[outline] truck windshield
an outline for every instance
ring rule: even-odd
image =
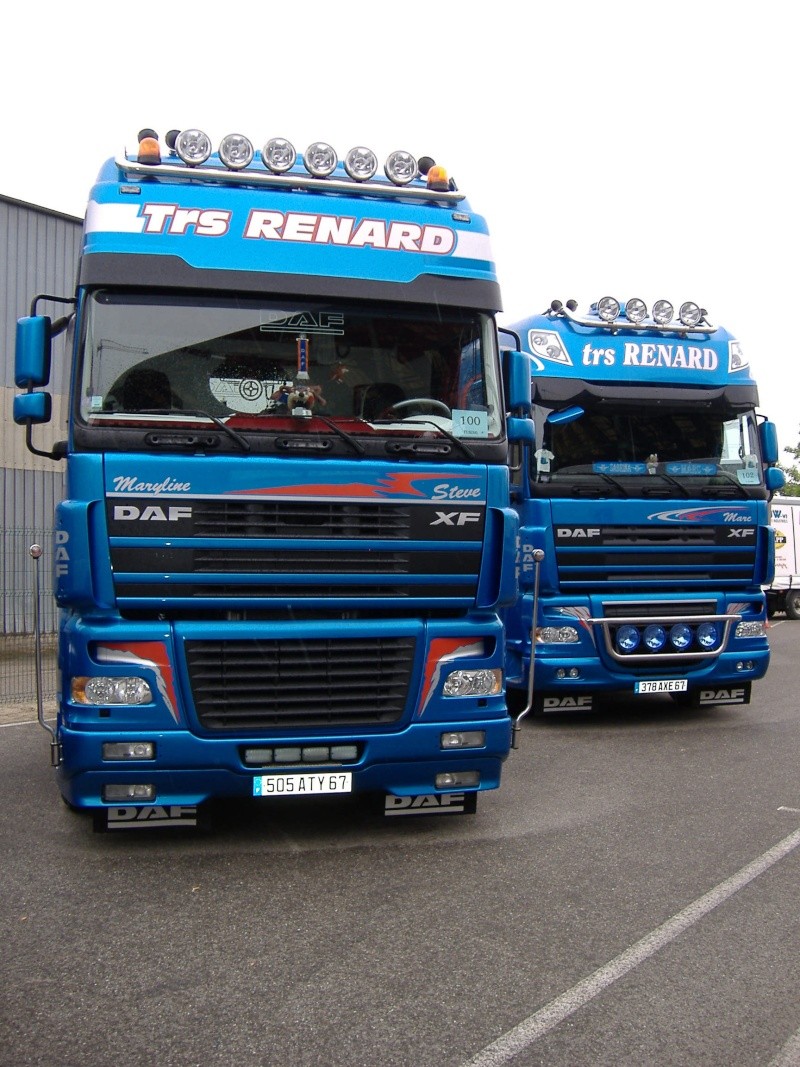
[[[320,433],[332,432],[337,424],[349,432],[401,434],[410,430],[486,439],[502,435],[494,327],[491,317],[471,310],[309,299],[272,301],[221,296],[160,295],[100,290],[87,297],[82,359],[79,418],[87,425],[151,426],[153,422],[202,422],[206,415],[242,432],[267,433],[295,424],[298,417],[314,420]]]
[[[650,407],[637,409],[604,407],[572,410],[570,421],[547,421],[548,411],[538,408],[537,421],[540,431],[533,460],[532,481],[560,495],[581,495],[594,491],[606,495],[710,496],[744,498],[764,487],[755,413],[701,409]]]

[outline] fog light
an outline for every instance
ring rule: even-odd
[[[126,742],[104,743],[102,747],[102,760],[153,760],[155,756],[155,743],[149,742]]]
[[[485,731],[479,730],[474,731],[463,731],[443,733],[441,736],[441,749],[467,748],[479,748],[485,746]]]
[[[458,670],[449,674],[443,686],[443,694],[448,697],[465,696],[487,696],[502,692],[502,671],[499,667],[494,669]]]
[[[736,670],[739,672],[743,672],[752,671],[753,667],[753,661],[739,661],[736,665]]]
[[[480,783],[480,771],[458,771],[441,773],[435,776],[435,788],[441,789],[477,787]]]
[[[566,678],[566,670],[563,668],[558,668],[556,671],[556,676],[558,679],[562,679]]]
[[[149,685],[144,679],[136,677],[76,677],[71,680],[71,698],[78,703],[89,705],[139,705],[153,702],[152,692]]]
[[[568,676],[571,679],[575,679],[580,677],[580,671],[577,667],[573,667],[569,669]]]
[[[766,633],[765,623],[762,621],[740,621],[736,626],[735,637],[740,638],[765,637]]]
[[[110,784],[103,787],[103,800],[107,802],[119,802],[131,800],[148,801],[154,800],[156,796],[156,788],[154,784],[134,783],[130,784]]]

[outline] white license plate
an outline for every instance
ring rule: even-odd
[[[688,679],[667,679],[665,680],[645,680],[636,682],[634,688],[634,692],[638,694],[652,694],[678,692],[685,692],[688,688]]]
[[[253,796],[296,796],[352,792],[352,772],[326,772],[325,773],[273,774],[255,776],[253,784]]]

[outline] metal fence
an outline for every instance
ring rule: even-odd
[[[7,705],[29,703],[36,700],[35,635],[37,584],[41,641],[43,656],[43,701],[54,700],[57,686],[56,653],[57,609],[52,594],[52,529],[35,530],[20,528],[2,530],[3,566],[0,572],[3,628],[0,632],[0,702]],[[37,563],[32,559],[29,548],[36,543],[44,550]]]

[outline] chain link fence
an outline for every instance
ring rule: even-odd
[[[0,703],[7,705],[30,704],[36,700],[35,638],[37,607],[37,592],[42,654],[42,699],[49,703],[55,699],[57,686],[56,652],[57,646],[57,610],[52,594],[52,530],[35,530],[20,528],[2,530],[3,566],[0,572],[0,589],[2,593],[2,627],[0,631]],[[32,559],[30,549],[33,544],[41,545],[42,555],[37,562]]]

